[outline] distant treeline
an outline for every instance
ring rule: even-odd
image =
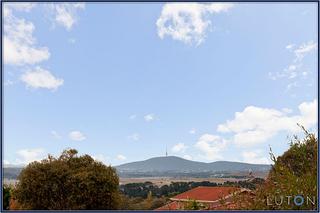
[[[198,182],[173,182],[169,185],[164,185],[159,187],[151,182],[137,183],[131,183],[120,185],[120,189],[122,193],[129,197],[137,197],[146,198],[150,192],[152,196],[161,197],[171,197],[189,190],[196,187],[201,186],[234,186],[251,189],[251,190],[256,188],[256,185],[261,185],[264,181],[264,179],[258,178],[254,178],[253,180],[233,182],[228,181],[222,184],[213,182],[206,181]]]
[[[128,172],[120,171],[116,171],[119,176],[120,177],[127,178],[131,178],[152,177],[170,177],[177,178],[181,177],[200,178],[232,178],[241,179],[248,178],[248,175],[242,174],[238,174],[236,175],[231,173],[221,172],[199,172],[195,173],[189,172],[191,173],[183,172],[185,173],[179,172],[170,171],[168,172],[138,172],[126,171]],[[20,168],[10,167],[8,168],[4,168],[3,171],[3,177],[7,179],[17,179],[18,176],[23,168]]]
[[[169,171],[159,172],[155,171],[151,172],[145,172],[125,171],[116,171],[119,176],[119,177],[126,178],[131,178],[152,177],[175,177],[179,178],[180,177],[201,178],[234,178],[239,179],[248,178],[248,175],[236,175],[231,173],[221,172],[181,172]]]

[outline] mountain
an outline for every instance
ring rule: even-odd
[[[23,168],[22,167],[18,167],[14,165],[15,166],[10,167],[7,167],[7,166],[3,168],[3,177],[7,179],[17,179],[18,176]]]
[[[159,172],[172,171],[188,171],[192,170],[201,171],[206,170],[206,164],[204,163],[194,161],[186,160],[185,159],[173,156],[169,156],[167,157],[157,157],[142,161],[128,163],[117,166],[116,165],[116,169],[120,171],[124,171],[149,172],[155,171]]]
[[[219,161],[208,163],[193,161],[173,156],[166,157],[157,157],[142,161],[135,162],[123,164],[115,167],[120,173],[137,172],[143,173],[144,172],[181,172],[185,173],[191,172],[189,173],[196,172],[235,172],[244,171],[248,172],[249,170],[254,171],[267,171],[270,169],[270,165],[262,164],[252,164],[236,162],[223,161]]]

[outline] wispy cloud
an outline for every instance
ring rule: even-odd
[[[148,114],[144,116],[144,120],[147,122],[150,122],[155,120],[155,116],[152,112],[151,114]]]
[[[70,31],[75,24],[77,23],[78,19],[78,12],[85,9],[85,4],[83,3],[53,3],[55,4],[50,4],[49,7],[53,14],[52,22],[56,24],[62,26],[67,30]]]
[[[134,134],[128,136],[129,139],[135,141],[139,141],[140,139],[140,134],[136,133],[132,133]]]
[[[188,132],[191,134],[196,134],[196,130],[197,129],[193,128]]]
[[[78,131],[71,131],[69,134],[69,138],[74,141],[82,141],[86,139],[86,137],[82,132]]]
[[[50,132],[52,136],[56,139],[61,139],[62,138],[60,134],[59,134],[54,130],[53,130]]]
[[[118,155],[117,155],[116,159],[122,161],[126,160],[127,159],[124,155],[120,154]]]
[[[298,46],[294,44],[287,44],[286,49],[290,51],[293,55],[293,59],[289,65],[285,67],[282,71],[278,72],[269,72],[268,74],[270,79],[275,80],[285,78],[290,80],[294,80],[299,77],[304,77],[308,74],[304,66],[303,60],[307,54],[309,54],[313,52],[317,49],[318,44],[312,40],[310,41],[302,44]]]
[[[286,49],[291,49],[296,45],[294,44],[288,44],[286,47]]]
[[[294,50],[294,53],[296,57],[294,60],[294,62],[297,62],[302,60],[306,55],[307,54],[312,51],[317,49],[318,44],[317,43],[313,41],[308,41],[310,42],[304,43],[298,47],[298,48]]]

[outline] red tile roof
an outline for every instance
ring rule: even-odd
[[[212,187],[200,186],[195,188],[175,196],[176,197],[171,198],[171,200],[188,200],[190,199],[198,201],[206,201],[211,202],[216,201],[222,198],[232,194],[234,192],[241,189],[234,187]]]
[[[156,209],[154,210],[176,210],[180,209],[180,206],[178,202],[174,201],[172,202],[167,204]]]

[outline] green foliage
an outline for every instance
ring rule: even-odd
[[[165,205],[168,200],[167,198],[163,197],[159,198],[157,197],[153,197],[151,193],[149,193],[148,197],[145,199],[140,197],[132,198],[129,197],[122,194],[120,198],[120,205],[119,209],[124,210],[153,210],[162,206]]]
[[[252,178],[254,179],[239,181],[236,182],[228,181],[225,182],[221,185],[226,186],[233,186],[237,187],[244,188],[252,190],[256,189],[257,186],[259,186],[265,182],[265,180],[261,178]]]
[[[4,210],[8,210],[9,208],[10,201],[11,195],[11,190],[12,190],[10,186],[8,185],[3,185],[3,208]]]
[[[189,200],[185,206],[184,204],[184,210],[200,210],[201,208],[200,204],[195,200]]]
[[[47,159],[37,162],[30,163],[21,173],[18,178],[19,181],[14,192],[14,196],[25,209],[44,210],[79,210],[84,209],[88,210],[111,209],[117,209],[119,205],[119,179],[114,168],[105,165],[100,162],[94,161],[89,155],[77,156],[77,151],[73,149],[63,151],[59,158],[55,158],[49,155]]]
[[[153,200],[152,193],[153,192],[149,191],[147,198],[145,201],[146,204],[145,205],[147,209],[151,209],[152,204]]]
[[[317,153],[318,141],[314,134],[309,133],[302,127],[305,133],[305,138],[301,141],[296,135],[290,144],[290,148],[283,155],[276,158],[271,151],[270,154],[274,163],[266,181],[262,186],[255,191],[255,195],[253,199],[249,199],[244,197],[240,200],[242,203],[249,202],[245,205],[241,205],[244,209],[254,209],[285,210],[307,210],[316,209],[317,203]],[[298,195],[304,197],[304,202],[301,206],[294,204],[294,197]],[[315,201],[314,204],[311,202]]]
[[[199,186],[232,186],[250,189],[255,189],[257,185],[261,185],[264,181],[264,179],[258,178],[253,178],[255,179],[235,182],[227,181],[222,184],[213,182],[206,181],[198,182],[173,182],[168,185],[159,186],[155,185],[151,182],[137,183],[131,183],[125,184],[120,186],[120,190],[126,195],[130,197],[136,197],[147,198],[149,192],[151,192],[153,196],[157,197],[161,197],[163,196],[167,197],[171,197],[189,190]]]
[[[216,186],[219,184],[207,181],[202,181],[204,182],[172,182],[172,183],[168,185],[164,185],[160,187],[151,183],[152,182],[136,183],[131,183],[123,185],[120,186],[120,190],[126,195],[130,197],[138,197],[147,198],[149,192],[150,193],[151,192],[153,196],[160,197],[164,196],[168,197],[172,197],[173,196],[189,190],[198,186]]]

